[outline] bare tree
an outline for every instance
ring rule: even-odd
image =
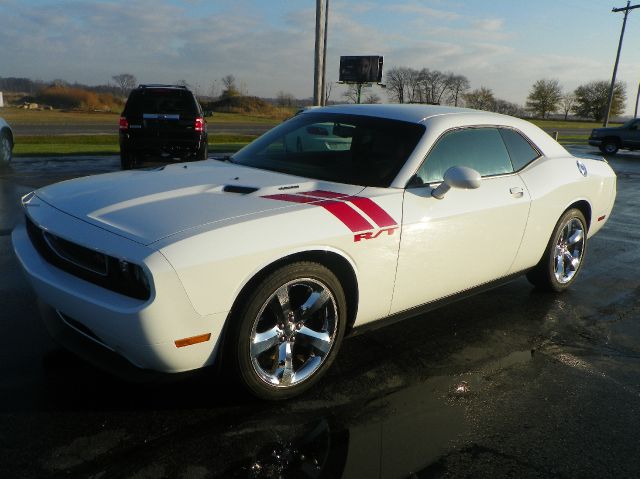
[[[240,93],[236,84],[236,80],[234,75],[230,74],[221,79],[223,87],[223,90],[220,96],[224,98],[229,97],[238,96]]]
[[[343,94],[347,101],[353,103],[360,103],[360,101],[362,94],[365,90],[369,88],[367,84],[361,83],[355,83],[353,84],[348,84],[347,89]]]
[[[405,103],[405,92],[408,88],[409,72],[410,69],[403,67],[393,67],[386,72],[385,78],[388,94],[390,98],[398,103]]]
[[[276,102],[277,100],[277,105],[281,107],[291,107],[295,105],[296,99],[292,94],[284,92],[285,91],[279,91],[277,95]]]
[[[496,100],[491,89],[483,86],[465,94],[463,96],[465,102],[468,107],[481,110],[493,111]]]
[[[120,89],[123,96],[127,96],[130,91],[136,86],[137,80],[135,76],[131,74],[127,73],[123,73],[112,76],[112,79],[117,85]]]
[[[425,68],[420,71],[420,83],[422,91],[422,95],[421,101],[425,103],[434,104],[440,104],[441,101],[444,94],[448,88],[448,79],[447,75],[437,70],[430,70]]]
[[[380,97],[376,93],[370,92],[365,98],[364,103],[369,104],[379,104],[381,101]]]
[[[560,107],[564,114],[564,119],[566,122],[569,113],[573,108],[576,102],[576,95],[571,92],[562,95],[560,99]]]
[[[458,106],[463,94],[468,91],[470,87],[470,83],[466,76],[460,75],[450,74],[449,83],[449,95],[447,99],[447,104],[453,104],[454,106]]]

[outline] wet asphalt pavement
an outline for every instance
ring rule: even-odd
[[[117,158],[57,160],[21,159],[0,172],[0,478],[72,477],[101,478],[311,477],[347,478],[466,477],[637,477],[640,470],[640,226],[640,154],[621,153],[610,160],[618,175],[618,198],[610,221],[591,241],[580,277],[569,291],[561,295],[538,293],[523,277],[507,285],[398,324],[346,339],[332,369],[318,386],[301,397],[281,403],[263,403],[245,398],[216,381],[210,371],[179,382],[160,384],[130,384],[111,377],[55,346],[40,323],[34,296],[21,273],[10,246],[10,230],[21,218],[17,198],[34,188],[66,178],[118,169]]]

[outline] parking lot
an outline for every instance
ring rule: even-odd
[[[10,231],[22,218],[17,199],[33,189],[59,180],[120,169],[117,157],[20,159],[0,170],[0,399],[0,477],[190,477],[347,477],[370,478],[440,477],[634,477],[640,468],[640,311],[640,154],[623,152],[609,160],[618,175],[618,196],[611,220],[589,244],[586,262],[577,283],[562,296],[537,292],[523,277],[499,288],[397,324],[345,340],[335,364],[319,385],[299,398],[280,403],[262,403],[239,395],[209,371],[179,381],[134,385],[109,376],[55,346],[41,324],[33,295],[11,250]],[[578,153],[598,154],[597,150],[581,148]]]

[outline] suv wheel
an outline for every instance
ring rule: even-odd
[[[208,157],[208,147],[207,143],[204,143],[198,151],[196,156],[196,160],[199,161],[203,161],[207,159]]]
[[[135,164],[135,158],[133,154],[123,149],[120,153],[121,169],[124,170],[128,170],[133,168]]]
[[[604,140],[604,141],[600,147],[601,152],[605,154],[610,154],[612,155],[618,152],[619,146],[617,141],[613,139],[606,139],[608,140]]]

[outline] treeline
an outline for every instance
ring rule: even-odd
[[[118,96],[121,92],[121,88],[114,85],[87,85],[76,82],[70,83],[59,79],[48,82],[37,80],[32,80],[27,78],[9,77],[0,77],[0,91],[18,93],[22,93],[28,95],[33,95],[46,88],[55,86],[58,87],[66,87],[85,90],[97,93],[110,93]]]
[[[474,90],[470,90],[470,82],[466,76],[450,72],[445,72],[423,68],[419,70],[408,67],[393,67],[385,73],[386,88],[390,100],[400,103],[415,103],[438,104],[457,106],[463,106],[513,115],[522,114],[522,107],[516,104],[496,97],[490,89],[483,86]]]
[[[63,80],[55,80],[51,82],[35,81],[27,78],[5,77],[0,77],[0,91],[19,94],[14,101],[17,105],[37,103],[59,109],[72,109],[117,111],[121,109],[124,102],[121,95],[122,91],[120,87],[109,85],[90,86],[78,83],[70,83]]]
[[[581,118],[589,118],[599,122],[606,116],[610,89],[610,84],[607,80],[594,81],[578,86],[575,90],[566,92],[556,79],[540,79],[533,84],[526,103],[527,109],[540,118],[547,118],[550,113],[561,111],[566,120],[570,112]],[[626,99],[626,84],[616,81],[613,92],[610,115],[615,116],[624,112]]]

